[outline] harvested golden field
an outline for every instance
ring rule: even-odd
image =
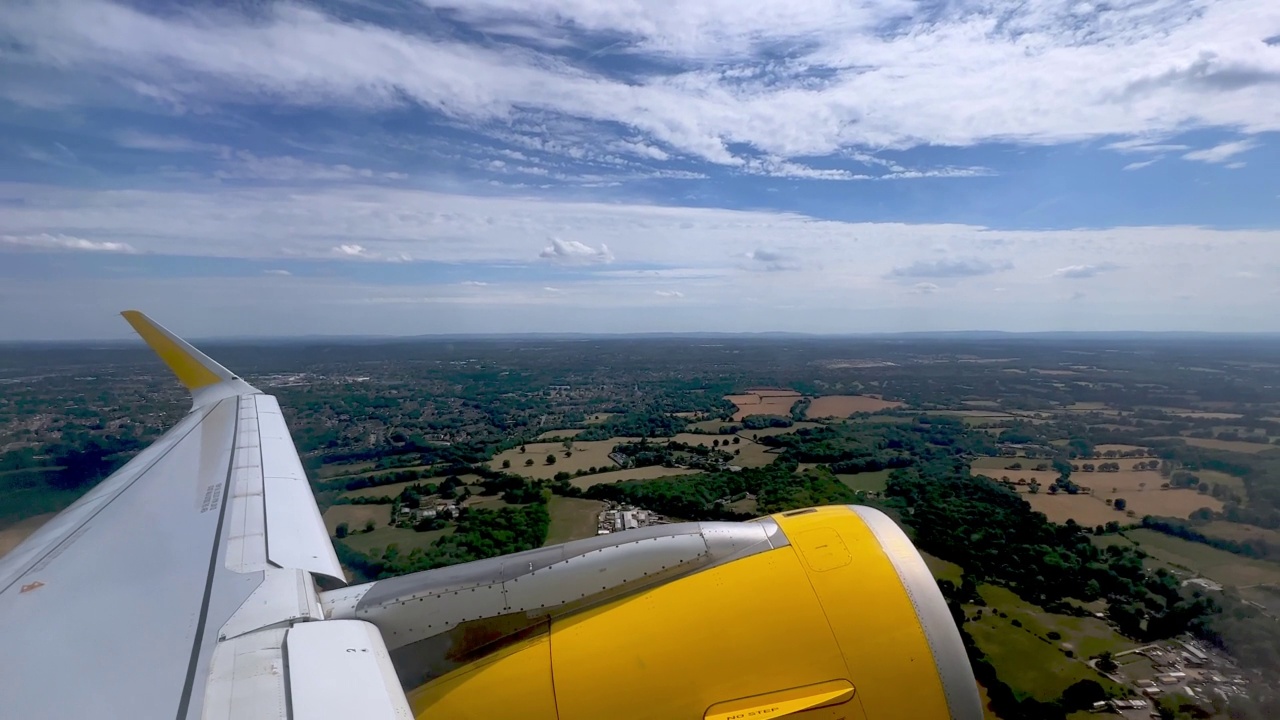
[[[570,438],[576,436],[585,430],[584,428],[576,428],[572,429],[566,429],[550,430],[542,433],[534,439],[539,441],[550,440],[556,438]]]
[[[1069,411],[1090,412],[1099,411],[1107,409],[1107,404],[1102,402],[1077,402],[1063,408]]]
[[[789,427],[781,428],[745,429],[738,433],[740,435],[745,438],[756,438],[780,435],[791,433],[801,429],[810,428],[821,427],[823,423],[804,421],[794,423]]]
[[[1033,480],[1046,488],[1058,479],[1059,473],[1053,470],[1033,470],[1037,465],[1048,464],[1048,460],[1029,460],[1025,458],[976,458],[971,465],[971,474],[982,475],[998,480],[1007,477],[1012,481],[1025,480],[1028,485]],[[1008,465],[1018,464],[1022,465],[1022,469],[1008,469]]]
[[[792,406],[800,399],[801,395],[797,391],[785,390],[761,389],[746,392],[746,394],[725,396],[738,408],[732,418],[739,421],[751,415],[788,415]]]
[[[24,519],[0,531],[0,559],[39,528],[57,513],[48,513]]]
[[[1270,450],[1280,449],[1280,446],[1266,444],[1201,438],[1179,437],[1161,437],[1156,439],[1181,439],[1191,446],[1223,451],[1253,454],[1264,452]]]
[[[544,545],[551,545],[596,536],[599,513],[608,506],[606,502],[579,498],[570,498],[552,495],[548,503],[548,510],[550,517],[550,524],[547,537]]]
[[[1195,419],[1218,419],[1225,420],[1240,419],[1244,415],[1237,413],[1198,411],[1188,411],[1166,410],[1169,414],[1184,418]]]
[[[1046,515],[1050,521],[1063,524],[1069,519],[1074,520],[1077,524],[1090,527],[1114,521],[1124,524],[1136,522],[1124,512],[1117,511],[1104,503],[1101,499],[1082,494],[1073,496],[1066,494],[1050,495],[1042,491],[1037,494],[1023,493],[1023,499],[1027,500],[1033,509]]]
[[[459,504],[463,507],[468,508],[491,509],[499,509],[505,506],[518,507],[523,507],[525,504],[511,504],[506,502],[503,498],[501,494],[489,495],[484,495],[480,494],[485,490],[482,486],[468,486],[472,493],[471,497],[464,500]]]
[[[904,403],[893,401],[887,401],[875,396],[863,395],[836,395],[832,396],[824,396],[813,399],[806,412],[806,418],[845,418],[854,413],[865,412],[871,413],[901,407]]]
[[[1118,472],[1087,472],[1077,471],[1072,473],[1071,480],[1080,486],[1092,488],[1095,494],[1104,495],[1161,491],[1161,485],[1168,481],[1160,475],[1158,471],[1137,471],[1125,469]],[[1122,460],[1118,461],[1123,468],[1124,464]]]
[[[1207,536],[1238,542],[1265,542],[1268,546],[1280,550],[1280,531],[1244,524],[1218,520],[1206,524],[1197,526],[1196,530]]]
[[[584,489],[595,485],[610,484],[627,480],[644,480],[690,474],[696,474],[701,471],[685,468],[669,468],[661,466],[649,466],[645,467],[616,470],[571,478],[570,483],[576,487]]]
[[[1118,494],[1112,497],[1125,497],[1129,509],[1134,509],[1138,516],[1151,515],[1186,518],[1192,513],[1202,508],[1207,508],[1220,513],[1224,504],[1218,499],[1187,489],[1153,490],[1149,488],[1146,491],[1124,495]],[[1106,500],[1107,495],[1097,495],[1101,499]]]
[[[1096,487],[1093,495],[1082,493],[1074,496],[1066,493],[1049,494],[1042,489],[1039,494],[1029,494],[1024,487],[1018,489],[1035,510],[1042,512],[1052,521],[1064,524],[1067,519],[1073,519],[1079,524],[1092,526],[1114,520],[1122,523],[1135,522],[1146,515],[1153,515],[1186,519],[1191,513],[1206,507],[1219,512],[1222,508],[1221,501],[1188,489],[1161,490],[1157,484],[1154,489],[1149,487],[1142,491],[1136,491],[1111,493],[1111,487],[1102,492]],[[1126,512],[1120,512],[1105,503],[1109,500],[1124,499],[1127,505]],[[1131,518],[1127,511],[1131,511],[1135,514]]]
[[[1149,452],[1149,448],[1141,446],[1122,444],[1101,444],[1095,446],[1095,452],[1099,454],[1111,451],[1122,453],[1139,451],[1145,453]],[[1101,427],[1099,426],[1091,426],[1094,427]]]
[[[731,446],[729,451],[735,454],[729,464],[744,467],[763,467],[770,464],[778,457],[777,453],[769,452],[770,448],[761,444],[744,439],[740,445]]]
[[[580,469],[585,470],[591,467],[602,468],[613,468],[617,465],[607,456],[618,443],[633,442],[635,438],[613,438],[606,440],[573,442],[570,449],[571,457],[564,457],[566,449],[563,443],[556,442],[530,443],[526,445],[526,450],[523,454],[518,447],[504,451],[486,464],[493,469],[502,469],[503,460],[510,460],[510,466],[507,471],[534,479],[552,479],[557,472],[566,471],[572,473]],[[554,464],[546,464],[547,455],[554,455]],[[533,465],[526,465],[527,460],[533,460]]]

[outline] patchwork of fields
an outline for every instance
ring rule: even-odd
[[[792,406],[800,399],[801,394],[795,391],[779,389],[762,389],[749,391],[745,394],[725,396],[738,408],[731,419],[739,421],[751,415],[788,415]]]
[[[573,486],[584,489],[595,485],[616,483],[627,480],[644,480],[698,473],[700,471],[684,468],[669,468],[661,466],[649,466],[645,467],[624,469],[581,476],[573,478],[569,481]]]
[[[807,418],[845,418],[854,413],[868,412],[872,413],[902,407],[903,403],[894,401],[887,401],[878,397],[862,395],[835,395],[817,397],[811,401],[806,414]]]
[[[53,517],[55,513],[49,513],[26,518],[0,530],[0,558],[19,544],[48,520]]]
[[[1163,440],[1172,439],[1184,441],[1187,445],[1209,449],[1249,454],[1254,454],[1273,451],[1280,455],[1280,446],[1270,444],[1223,440],[1204,438],[1198,438],[1175,436],[1177,437],[1165,437],[1153,438]]]
[[[1224,585],[1236,587],[1280,583],[1280,564],[1248,558],[1202,544],[1167,535],[1152,530],[1136,529],[1124,533],[1130,540],[1136,542],[1147,552],[1158,560],[1178,568],[1186,568]]]
[[[1085,664],[1084,658],[1104,650],[1116,651],[1130,647],[1131,643],[1100,620],[1051,614],[1022,600],[1005,588],[981,584],[978,591],[986,603],[985,607],[967,606],[965,628],[995,668],[1001,680],[1036,699],[1046,701],[1059,697],[1066,688],[1079,680],[1092,679],[1113,691],[1120,691],[1120,687]],[[1052,631],[1060,635],[1060,640],[1050,640],[1047,634]],[[1012,624],[1016,620],[1021,627]]]
[[[1037,494],[1030,494],[1026,488],[1018,488],[1031,506],[1055,522],[1065,523],[1067,519],[1073,519],[1079,524],[1092,526],[1114,520],[1124,523],[1150,515],[1184,519],[1203,507],[1219,512],[1223,506],[1221,501],[1189,489],[1161,489],[1157,487],[1135,492],[1118,491],[1113,493],[1109,487],[1102,493],[1097,487],[1093,495],[1082,494],[1071,495],[1062,492],[1052,496],[1042,490]],[[1127,506],[1124,512],[1115,510],[1113,506],[1105,503],[1106,499],[1125,499]]]
[[[971,465],[971,472],[1000,480],[1006,477],[1014,482],[1025,481],[1027,485],[1019,485],[1017,489],[1034,508],[1055,522],[1064,523],[1070,518],[1079,524],[1092,526],[1110,521],[1132,522],[1127,512],[1132,511],[1135,518],[1152,515],[1185,519],[1192,513],[1204,507],[1219,512],[1224,505],[1221,500],[1188,488],[1162,488],[1167,481],[1155,470],[1122,470],[1118,472],[1073,472],[1071,478],[1076,484],[1091,491],[1073,495],[1065,493],[1049,494],[1046,489],[1059,478],[1056,471],[1008,468],[1012,463],[1034,468],[1036,462],[1014,458],[976,458]],[[1116,511],[1106,500],[1125,499],[1126,512]],[[1032,494],[1028,485],[1034,479],[1041,487],[1039,493]],[[1117,459],[1123,468],[1129,459]],[[1135,446],[1113,446],[1117,449]]]
[[[615,438],[601,441],[574,441],[568,448],[562,443],[528,443],[522,453],[519,448],[507,449],[486,464],[492,469],[501,469],[503,461],[510,461],[509,472],[533,479],[552,479],[557,472],[566,471],[570,473],[595,467],[600,469],[617,467],[609,454],[616,445],[623,442],[634,442],[637,438]],[[545,463],[548,455],[554,456],[555,462],[551,464]],[[534,461],[532,465],[525,464],[530,460]],[[565,457],[566,452],[570,452],[570,457]]]
[[[548,510],[550,517],[550,525],[545,545],[551,545],[596,536],[599,513],[608,506],[605,502],[580,498],[569,498],[558,496],[552,496],[548,504]]]

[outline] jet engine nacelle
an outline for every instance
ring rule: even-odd
[[[953,619],[926,565],[903,532],[884,513],[862,506],[835,506],[787,512],[745,523],[702,522],[652,526],[323,593],[327,616],[368,620],[380,629],[416,716],[420,718],[518,718],[559,720],[704,718],[710,720],[911,718],[981,720],[982,710],[974,677]]]

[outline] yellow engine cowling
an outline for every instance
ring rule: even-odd
[[[894,523],[875,509],[838,505],[773,515],[790,544],[738,559],[547,622],[537,633],[408,692],[417,718],[527,718],[531,720],[573,720],[661,718],[704,718],[708,720],[913,718],[979,720],[982,712],[972,671],[945,602],[918,553]]]

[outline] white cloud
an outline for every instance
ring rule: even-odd
[[[1186,153],[1182,159],[1211,163],[1223,163],[1240,154],[1248,151],[1258,146],[1258,142],[1252,138],[1223,143],[1209,148]]]
[[[1120,269],[1120,266],[1109,262],[1103,262],[1096,264],[1084,264],[1072,265],[1059,268],[1053,271],[1052,276],[1070,279],[1085,279],[1095,277],[1100,274],[1113,271]]]
[[[1230,169],[1241,169],[1246,167],[1246,163],[1241,161],[1237,162],[1232,162],[1225,165],[1225,168]]]
[[[988,275],[1012,269],[1014,265],[1007,260],[990,260],[968,257],[970,258],[945,258],[937,260],[920,260],[904,266],[894,267],[887,275],[893,278],[936,278],[969,277]]]
[[[626,153],[653,160],[662,161],[670,160],[670,154],[658,147],[640,140],[623,140],[610,144],[609,148],[617,152]]]
[[[1220,267],[1223,278],[1239,270],[1239,257],[1255,258],[1259,264],[1280,264],[1280,231],[1211,229],[1184,226],[1051,230],[1003,230],[960,224],[841,222],[785,212],[457,195],[377,185],[329,187],[210,188],[203,191],[105,190],[0,183],[0,197],[21,199],[0,212],[0,234],[16,237],[58,235],[126,245],[148,254],[246,258],[408,259],[441,263],[530,264],[530,247],[544,247],[558,257],[584,257],[592,275],[658,280],[680,278],[717,283],[741,269],[776,264],[796,267],[808,277],[871,282],[981,276],[1016,265],[1019,276],[1043,278],[1064,267],[1108,264],[1147,268],[1155,264],[1176,276],[1179,263],[1203,273]],[[591,244],[559,238],[568,229]],[[608,267],[590,258],[619,257]],[[1016,292],[1011,276],[997,284]],[[561,239],[560,251],[547,238]]]
[[[786,159],[829,154],[844,148],[902,148],[926,144],[960,146],[992,141],[1049,144],[1112,136],[1156,137],[1193,128],[1237,128],[1248,133],[1280,129],[1280,58],[1263,43],[1246,41],[1280,25],[1280,8],[1253,0],[1157,0],[1097,7],[1045,0],[1011,5],[993,0],[931,5],[927,14],[907,0],[793,3],[723,0],[694,3],[637,2],[625,7],[574,0],[427,2],[422,19],[440,8],[479,29],[503,28],[502,37],[532,38],[528,47],[501,44],[480,46],[403,29],[352,22],[292,3],[256,7],[251,16],[220,7],[153,15],[102,0],[50,0],[11,7],[0,17],[0,36],[22,39],[5,52],[25,64],[111,85],[134,97],[159,98],[167,105],[206,107],[267,100],[300,106],[339,106],[365,111],[415,103],[467,124],[573,117],[598,129],[620,127],[634,145],[629,154],[660,161],[662,154],[684,154],[728,165],[743,165],[752,154]],[[624,76],[595,65],[585,55],[563,56],[544,51],[567,43],[569,28],[599,51],[653,61]],[[8,97],[21,103],[26,86],[16,82]],[[807,172],[804,167],[777,166],[780,172]]]
[[[207,187],[202,192],[73,188],[0,183],[0,198],[17,199],[0,212],[0,236],[91,238],[94,243],[120,243],[199,273],[206,257],[255,259],[246,295],[278,302],[254,315],[255,333],[370,332],[367,297],[398,299],[406,314],[379,315],[378,333],[538,331],[751,330],[791,329],[818,332],[973,329],[979,318],[999,318],[981,327],[1001,329],[1280,329],[1271,296],[1240,292],[1241,257],[1253,273],[1280,266],[1280,231],[1172,226],[1055,230],[1003,230],[963,224],[840,222],[785,212],[469,196],[376,185],[245,188]],[[175,288],[196,284],[126,275],[117,288],[106,273],[92,282],[54,278],[5,278],[7,292],[49,303],[37,313],[0,315],[0,337],[49,337],[54,309],[74,320],[82,303],[138,305],[169,303]],[[369,265],[357,274],[297,274],[286,283],[260,272],[308,258],[334,262],[417,261],[411,273]],[[597,254],[606,245],[615,262],[556,266],[529,253],[569,229]],[[180,311],[202,333],[224,332],[214,316],[242,308],[223,277],[221,295],[209,289]],[[1044,286],[1055,271],[1108,264],[1143,269],[1110,282],[1063,279],[1057,295]],[[1107,317],[1076,318],[1058,311],[1071,292],[1089,282],[1090,300],[1106,304]],[[921,316],[912,284],[937,284],[947,301]],[[424,301],[469,309],[447,321],[426,322],[418,311]],[[1167,287],[1196,287],[1195,307],[1169,310]],[[69,319],[57,332],[101,337],[100,326]],[[532,309],[538,302],[571,308],[574,321],[545,317]],[[480,290],[458,284],[463,278],[491,277],[495,272],[508,279]],[[0,253],[60,250],[47,240],[36,247],[0,242]],[[679,316],[651,313],[655,303],[680,305]],[[655,291],[679,290],[685,297],[663,300]]]
[[[683,298],[684,294],[680,291],[668,290],[655,290],[654,292],[656,296],[667,298]]]
[[[551,238],[551,245],[546,247],[539,253],[539,257],[563,264],[578,264],[609,263],[613,261],[613,256],[606,245],[602,243],[598,249],[577,241],[571,240],[567,241],[556,238]]]
[[[1190,149],[1188,145],[1156,142],[1141,138],[1112,142],[1103,148],[1127,154],[1142,153],[1151,154],[1180,151]]]
[[[822,169],[810,167],[799,163],[788,161],[776,156],[770,156],[762,158],[756,158],[745,161],[743,168],[747,173],[775,177],[828,180],[872,180],[875,176],[865,174],[856,174],[846,170],[838,169]]]
[[[921,282],[912,286],[912,292],[919,294],[932,294],[939,291],[939,286],[933,283]]]
[[[1159,158],[1154,158],[1149,160],[1129,163],[1123,167],[1123,170],[1130,171],[1141,169],[1149,166],[1159,161]]]
[[[406,180],[407,174],[394,171],[381,171],[342,164],[325,164],[289,156],[261,156],[245,150],[238,150],[226,145],[196,141],[182,136],[154,134],[136,131],[122,131],[115,136],[116,144],[124,148],[169,153],[197,153],[209,156],[213,163],[212,177],[227,180],[254,180],[276,182],[371,182]],[[502,161],[494,161],[501,167]],[[203,173],[193,172],[197,176]]]
[[[332,248],[333,252],[339,255],[351,257],[372,257],[367,249],[361,245],[357,244],[343,244]]]
[[[246,151],[233,151],[227,148],[221,148],[221,164],[212,175],[224,179],[247,179],[280,182],[339,181],[370,181],[389,180],[394,181],[407,179],[407,175],[400,172],[386,172],[354,167],[344,164],[323,164],[288,156],[274,156],[262,157]]]
[[[487,287],[489,283],[481,281],[464,281],[459,284],[467,287]]]
[[[65,250],[116,253],[136,253],[135,248],[127,243],[108,241],[96,241],[70,235],[58,234],[41,233],[29,235],[0,235],[0,242],[13,246],[41,249]]]
[[[200,142],[182,136],[153,134],[137,131],[125,131],[116,135],[115,141],[119,146],[131,149],[165,152],[204,152],[217,151],[222,147],[214,144]]]
[[[290,271],[282,269],[269,269],[264,271],[264,274],[276,276],[280,276],[285,277],[292,276],[292,273]]]

